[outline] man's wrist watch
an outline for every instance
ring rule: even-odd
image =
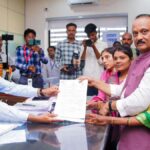
[[[112,112],[113,111],[112,106],[112,101],[110,101],[108,102],[109,112]]]

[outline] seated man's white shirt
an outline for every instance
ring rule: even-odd
[[[0,102],[0,122],[26,122],[29,114],[25,112],[19,110],[13,106],[10,106],[2,102]]]
[[[132,94],[125,98],[124,97],[123,99],[125,90],[122,92],[123,87],[124,83],[120,85],[110,85],[111,93],[114,97],[114,95],[119,96],[121,95],[121,99],[119,99],[116,103],[116,105],[117,109],[121,116],[132,116],[138,114],[143,111],[147,109],[150,104],[150,72],[150,68],[148,68],[144,74],[144,75],[139,85],[135,91]]]
[[[37,96],[37,88],[35,88],[25,85],[16,84],[12,82],[10,82],[0,77],[0,92],[3,93],[10,94],[18,96],[28,97],[32,97]]]
[[[16,84],[3,79],[3,78],[0,77],[0,92],[3,93],[10,94],[18,96],[31,97],[37,96],[38,95],[37,93],[37,89],[26,85],[18,85]],[[2,102],[0,102],[0,121],[15,122],[23,122],[27,121],[28,116],[29,114],[25,112],[19,110],[13,106],[10,106]]]
[[[83,75],[92,77],[96,79],[100,79],[99,78],[104,69],[103,65],[102,65],[100,57],[99,59],[97,59],[93,49],[92,47],[87,47],[86,51],[85,64],[83,71]],[[100,54],[106,47],[107,49],[107,45],[106,43],[101,41],[98,39],[95,44],[95,45],[99,52]],[[82,55],[83,51],[84,51],[84,47],[82,45],[82,50],[80,54]]]

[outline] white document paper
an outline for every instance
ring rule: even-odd
[[[10,123],[0,122],[0,136],[6,133],[19,126],[23,125],[23,123]]]
[[[60,80],[60,83],[59,88],[60,92],[58,95],[55,108],[54,113],[58,115],[57,118],[58,119],[71,121],[78,122],[84,122],[85,120],[86,106],[87,88],[88,82],[89,81],[85,80],[81,82],[78,80]]]

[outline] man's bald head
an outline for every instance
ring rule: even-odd
[[[130,47],[131,47],[131,46],[133,42],[132,38],[132,34],[128,32],[125,32],[122,36],[122,45],[126,45]]]

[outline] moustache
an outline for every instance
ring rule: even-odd
[[[137,46],[139,44],[144,44],[145,42],[141,40],[138,40],[137,42]]]
[[[74,36],[74,34],[69,34],[70,36]]]

